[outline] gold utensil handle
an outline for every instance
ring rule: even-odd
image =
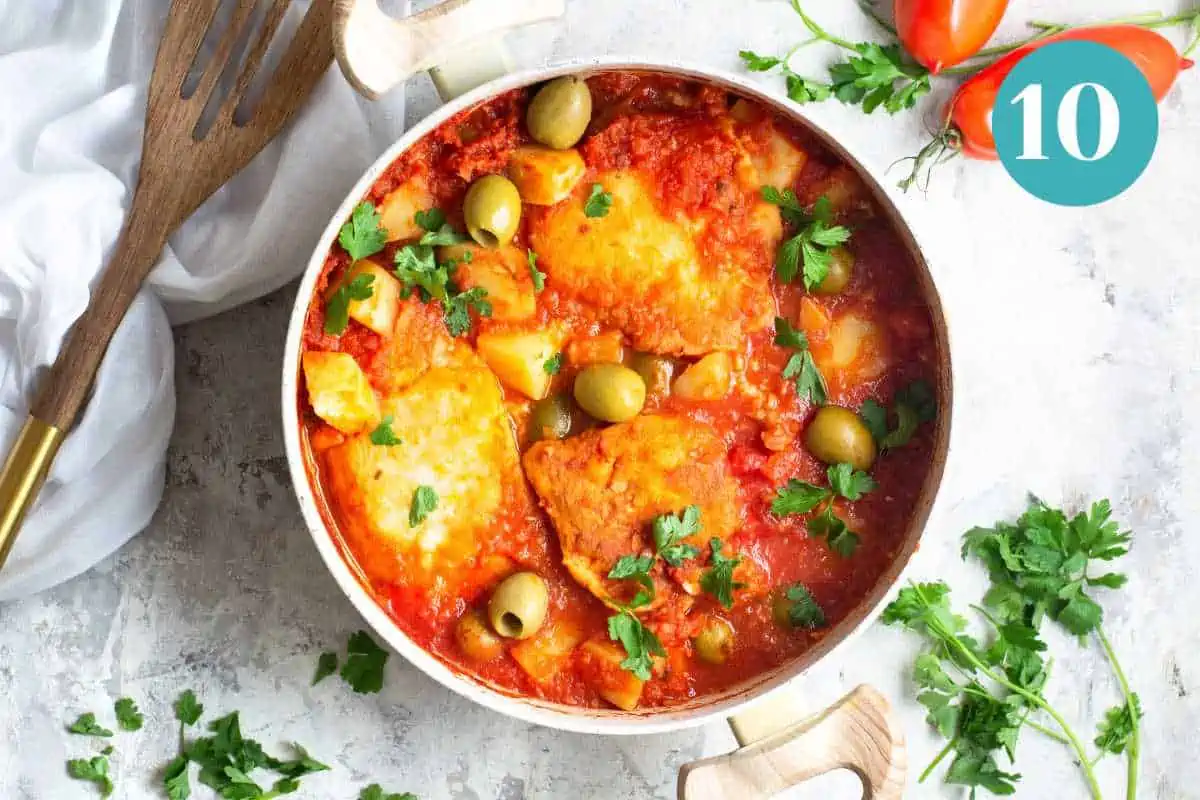
[[[35,500],[64,437],[62,430],[33,416],[29,416],[18,435],[0,472],[0,567],[4,564],[16,539],[16,535],[27,511]]]

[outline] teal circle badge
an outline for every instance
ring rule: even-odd
[[[1130,60],[1110,47],[1086,41],[1065,41],[1044,46],[1021,59],[1000,86],[992,116],[992,128],[999,157],[1009,174],[1027,191],[1046,202],[1067,206],[1088,206],[1111,199],[1132,185],[1148,165],[1158,140],[1158,109],[1147,80]]]

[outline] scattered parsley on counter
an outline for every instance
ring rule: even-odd
[[[117,700],[114,705],[114,710],[120,728],[126,731],[135,731],[142,728],[144,721],[144,717],[140,712],[135,701],[131,698],[125,697]]]
[[[921,423],[936,419],[937,409],[932,387],[925,380],[916,380],[896,392],[892,401],[891,414],[896,420],[896,428],[888,429],[889,411],[873,399],[867,399],[860,409],[859,414],[881,451],[901,447],[909,442]]]
[[[379,784],[371,784],[362,790],[359,796],[359,800],[418,800],[416,795],[408,792],[402,793],[386,793]]]
[[[596,182],[592,187],[584,207],[585,216],[589,218],[598,218],[606,216],[609,213],[613,200],[612,194],[604,190],[603,186]]]
[[[557,375],[561,370],[564,359],[564,354],[560,352],[543,362],[543,368],[546,374],[553,375]]]
[[[770,186],[762,186],[760,195],[767,202],[779,207],[784,220],[794,226],[795,233],[780,244],[776,260],[776,275],[781,283],[790,283],[801,273],[805,289],[810,291],[823,282],[829,273],[831,258],[830,250],[850,240],[850,231],[847,227],[832,224],[834,215],[830,202],[822,195],[811,208],[805,211],[790,188],[782,192]]]
[[[67,762],[67,771],[72,778],[95,783],[99,789],[102,797],[107,797],[111,795],[113,790],[113,784],[108,774],[109,764],[108,760],[105,756],[101,755],[86,759],[72,759]]]
[[[415,527],[423,522],[437,507],[438,497],[434,489],[429,486],[423,485],[415,488],[410,507],[409,520],[410,527]]]
[[[824,405],[827,400],[827,388],[823,377],[818,369],[810,351],[807,337],[803,332],[793,328],[787,320],[781,317],[775,317],[775,344],[798,351],[790,357],[781,374],[784,379],[793,381],[798,395],[814,405]]]
[[[331,651],[327,651],[320,654],[316,670],[311,685],[315,686],[323,680],[336,672],[338,667],[338,657],[336,653]]]
[[[198,702],[193,690],[189,689],[181,693],[174,704],[175,718],[184,726],[190,726],[196,724],[202,715],[204,706]]]
[[[1112,667],[1124,701],[1107,712],[1094,742],[1102,753],[1125,753],[1127,761],[1127,798],[1137,797],[1140,706],[1102,628],[1103,610],[1088,592],[1096,587],[1117,588],[1125,583],[1124,574],[1092,572],[1095,563],[1111,561],[1127,554],[1131,536],[1112,522],[1109,501],[1100,501],[1073,518],[1034,499],[1017,522],[970,530],[964,535],[963,556],[976,555],[988,569],[991,585],[978,609],[993,635],[984,643],[967,633],[968,621],[951,610],[948,586],[943,582],[913,584],[903,589],[882,615],[886,624],[903,627],[925,638],[931,647],[916,659],[913,676],[930,725],[950,741],[921,777],[925,779],[946,756],[954,756],[944,778],[947,783],[988,790],[995,794],[1013,794],[1019,775],[1001,770],[998,762],[1001,752],[1012,763],[1020,730],[1025,725],[1070,746],[1095,798],[1101,794],[1092,768],[1100,756],[1092,758],[1077,735],[1043,695],[1051,667],[1040,628],[1047,618],[1061,625],[1084,645],[1094,637]],[[1031,717],[1042,714],[1048,717],[1044,725]]]
[[[343,225],[339,233],[339,242],[354,262],[367,257],[382,250],[387,242],[387,232],[381,224],[381,217],[372,203],[364,201],[353,210],[350,220]]]
[[[793,628],[806,628],[813,629],[823,627],[828,623],[823,610],[813,597],[810,591],[802,583],[796,583],[787,589],[785,596],[790,603],[787,616],[788,622]]]
[[[545,287],[545,279],[546,275],[538,269],[537,264],[538,256],[536,252],[531,249],[527,249],[527,260],[535,292],[539,293],[543,291]]]
[[[68,727],[68,732],[80,735],[102,737],[109,737],[113,736],[113,731],[103,727],[97,723],[95,715],[92,711],[79,715],[77,720]]]
[[[376,693],[381,690],[383,683],[384,668],[389,655],[387,651],[379,647],[368,633],[360,630],[349,637],[346,660],[340,671],[340,675],[356,693]]]
[[[375,429],[370,433],[369,438],[372,444],[380,446],[395,446],[403,443],[401,439],[392,430],[391,425],[394,420],[393,415],[385,415]]]
[[[727,557],[721,553],[722,541],[715,537],[710,540],[711,552],[711,567],[703,573],[700,579],[700,587],[705,591],[713,595],[722,606],[727,609],[732,609],[734,602],[733,592],[744,587],[746,585],[733,580],[734,569],[741,561],[741,556]]]
[[[776,496],[771,506],[772,513],[780,517],[811,512],[821,506],[822,510],[808,521],[807,530],[811,536],[825,539],[832,550],[845,558],[854,554],[860,539],[835,512],[833,501],[836,495],[852,502],[877,488],[877,484],[869,474],[856,470],[850,464],[840,463],[829,467],[826,472],[829,487],[824,487],[791,478],[785,486],[777,489]]]
[[[371,298],[374,292],[373,285],[375,276],[368,273],[360,273],[340,285],[330,296],[325,309],[324,329],[327,334],[334,335],[339,335],[344,332],[349,322],[349,307],[352,300],[362,301]]]

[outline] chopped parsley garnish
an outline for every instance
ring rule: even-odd
[[[135,731],[142,728],[144,721],[144,717],[140,712],[136,703],[132,698],[119,698],[114,705],[114,710],[120,728],[126,731]]]
[[[772,513],[779,517],[809,513],[822,506],[822,510],[807,521],[807,530],[811,536],[825,539],[831,550],[846,558],[854,554],[860,539],[835,512],[833,502],[835,495],[852,502],[859,500],[865,494],[877,488],[877,484],[869,474],[855,470],[850,464],[840,463],[828,467],[826,474],[829,486],[825,487],[791,478],[785,486],[778,489],[771,507]]]
[[[72,759],[67,762],[67,772],[74,779],[95,783],[99,790],[102,797],[107,797],[111,795],[113,790],[113,784],[109,774],[109,763],[107,758],[101,754],[90,759]]]
[[[564,360],[564,354],[561,351],[543,362],[543,368],[546,374],[553,375],[557,375],[561,370]]]
[[[715,537],[710,540],[711,552],[710,568],[701,575],[700,582],[701,589],[713,595],[721,605],[727,609],[732,609],[734,602],[733,592],[738,589],[744,588],[745,584],[733,580],[734,569],[741,561],[741,556],[727,557],[721,553],[722,541]]]
[[[346,660],[340,671],[340,675],[356,693],[376,693],[381,690],[383,683],[384,668],[389,655],[387,651],[377,645],[371,636],[365,631],[360,630],[349,637]]]
[[[963,556],[976,555],[988,569],[990,586],[977,610],[991,630],[990,641],[980,641],[966,632],[969,623],[951,609],[948,586],[941,582],[909,584],[885,610],[882,619],[886,624],[903,627],[921,636],[930,645],[915,661],[913,678],[919,690],[918,701],[928,709],[927,721],[950,742],[925,773],[947,756],[952,757],[944,781],[997,794],[1012,794],[1021,775],[1000,770],[998,760],[1002,755],[1013,762],[1020,730],[1027,725],[1069,746],[1094,796],[1101,796],[1093,766],[1106,753],[1126,754],[1128,797],[1136,796],[1141,709],[1102,627],[1103,611],[1089,592],[1097,587],[1118,588],[1126,579],[1119,573],[1099,573],[1096,566],[1127,554],[1131,536],[1112,521],[1108,500],[1092,504],[1090,511],[1070,517],[1034,499],[1016,523],[1001,522],[991,528],[973,528],[963,536]],[[1101,753],[1093,757],[1044,695],[1052,661],[1040,629],[1047,619],[1059,623],[1083,645],[1095,639],[1111,665],[1124,700],[1107,711],[1094,741]]]
[[[68,732],[80,735],[102,737],[109,737],[113,735],[113,731],[103,727],[97,723],[95,714],[92,712],[87,712],[80,715],[75,722],[68,727]]]
[[[665,650],[657,636],[641,622],[633,612],[633,606],[625,607],[617,614],[608,618],[608,627],[610,639],[621,643],[627,655],[625,659],[620,663],[620,667],[630,672],[636,677],[643,681],[651,679],[652,656],[666,656]]]
[[[320,654],[314,676],[310,685],[316,685],[326,678],[334,674],[338,668],[338,658],[337,653],[331,651],[327,651]]]
[[[416,795],[408,792],[402,793],[386,793],[379,784],[371,784],[362,790],[359,796],[359,800],[418,800]]]
[[[375,429],[373,429],[369,436],[370,443],[381,446],[394,446],[402,444],[402,439],[395,434],[391,426],[395,418],[391,415],[385,415]]]
[[[589,218],[597,218],[606,216],[609,213],[613,200],[612,194],[604,190],[603,186],[596,182],[592,187],[584,207],[585,216]]]
[[[381,216],[372,203],[364,201],[353,210],[350,220],[343,225],[339,233],[339,242],[354,262],[381,251],[387,242],[387,232],[381,224]]]
[[[794,628],[806,628],[813,629],[823,627],[828,623],[823,610],[813,597],[808,588],[801,583],[797,583],[786,589],[785,596],[789,602],[787,618],[790,625]]]
[[[396,251],[394,259],[395,273],[402,283],[402,295],[407,298],[415,290],[424,303],[436,299],[442,303],[444,321],[452,336],[461,336],[469,330],[471,321],[469,311],[472,307],[480,316],[492,316],[492,305],[486,300],[487,292],[480,286],[462,292],[452,279],[458,261],[437,262],[434,246],[455,244],[465,240],[463,236],[452,229],[438,208],[417,213],[417,222],[428,230],[417,244],[409,244]],[[463,255],[462,261],[470,261],[470,251]],[[434,230],[429,230],[435,223],[439,226]]]
[[[896,427],[889,430],[889,411],[873,399],[866,399],[858,413],[881,450],[895,449],[908,443],[922,422],[930,422],[936,418],[937,408],[932,387],[925,380],[916,380],[896,392],[892,401],[891,415],[896,418]]]
[[[781,374],[784,379],[793,381],[798,396],[815,405],[824,405],[827,401],[827,386],[810,352],[807,337],[803,332],[793,328],[787,320],[781,317],[775,317],[775,344],[798,351],[790,357]]]
[[[418,211],[414,216],[414,221],[425,231],[418,243],[423,246],[447,246],[461,243],[467,240],[465,236],[454,229],[447,221],[445,215],[440,209],[432,208],[425,211]]]
[[[545,279],[546,275],[538,269],[537,264],[538,256],[536,252],[531,249],[527,249],[527,260],[535,292],[539,293],[543,291],[545,287]]]
[[[779,207],[783,218],[794,226],[796,232],[779,246],[776,261],[776,276],[781,283],[790,283],[801,273],[806,290],[811,291],[825,280],[829,273],[832,256],[830,250],[843,244],[850,238],[849,228],[833,224],[834,218],[831,202],[823,195],[806,211],[789,188],[781,192],[770,186],[762,186],[761,193],[764,200]]]
[[[468,309],[474,309],[480,316],[489,317],[494,313],[491,303],[486,299],[487,291],[481,287],[474,287],[465,292],[454,294],[444,303],[444,321],[451,335],[456,337],[465,334],[470,328],[471,321]]]
[[[175,718],[180,721],[182,725],[194,725],[200,718],[203,712],[203,705],[199,703],[193,690],[189,689],[183,692],[174,703]]]
[[[417,487],[414,491],[410,507],[409,522],[411,527],[415,527],[420,524],[438,507],[438,495],[432,487],[425,485]]]
[[[324,329],[327,334],[338,335],[344,332],[349,322],[349,307],[352,300],[363,301],[372,297],[374,291],[373,286],[375,275],[368,273],[359,273],[342,283],[330,296],[325,309]]]

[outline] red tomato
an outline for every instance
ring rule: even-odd
[[[894,0],[894,14],[898,36],[908,52],[914,59],[935,74],[945,68],[958,64],[975,54],[987,41],[995,31],[1005,11],[1009,0]]]
[[[1000,85],[1019,60],[1032,51],[1051,43],[1072,40],[1085,40],[1109,46],[1129,58],[1145,76],[1156,100],[1160,101],[1170,89],[1179,73],[1193,65],[1192,60],[1181,58],[1169,41],[1154,31],[1132,25],[1110,25],[1070,29],[1031,43],[1013,51],[973,76],[961,86],[947,105],[946,115],[958,133],[959,150],[970,158],[993,160],[998,159],[991,127],[991,114]]]

